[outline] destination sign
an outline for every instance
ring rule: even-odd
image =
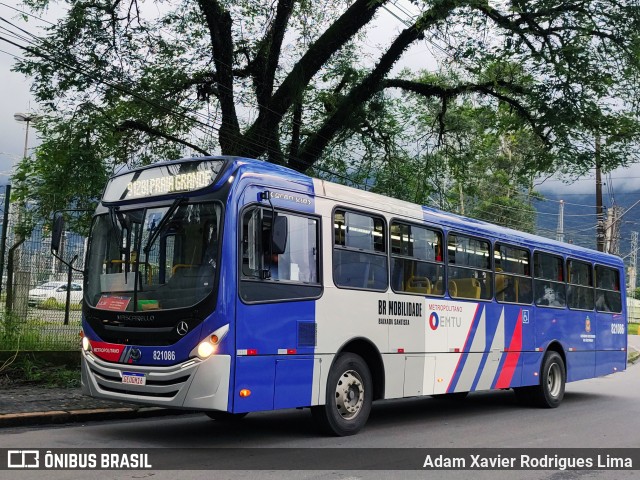
[[[200,171],[168,176],[160,176],[132,181],[127,184],[127,199],[132,198],[161,195],[176,192],[180,192],[196,190],[210,185],[213,179],[213,172],[209,171]]]
[[[144,198],[195,191],[207,187],[214,182],[224,163],[224,160],[203,160],[196,161],[173,163],[160,165],[142,170],[133,171],[112,178],[104,192],[103,201],[110,202]]]

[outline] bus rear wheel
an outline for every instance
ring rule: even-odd
[[[338,356],[330,370],[327,382],[325,405],[314,406],[311,410],[314,418],[321,430],[328,434],[339,436],[346,436],[356,434],[365,424],[370,413],[373,394],[372,390],[373,384],[368,366],[360,356],[350,353],[346,353]]]
[[[564,362],[560,354],[554,351],[548,351],[543,359],[540,375],[540,384],[533,388],[530,393],[531,399],[535,405],[545,408],[555,408],[559,406],[564,396],[566,379],[566,371]]]

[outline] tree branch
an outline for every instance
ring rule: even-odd
[[[361,29],[370,22],[374,15],[387,0],[356,0],[309,48],[299,61],[295,65],[271,98],[270,103],[260,110],[258,117],[245,135],[244,144],[244,151],[250,156],[260,156],[265,150],[266,140],[270,136],[267,131],[278,125],[286,112],[301,95],[313,77],[326,63],[333,54],[339,50]]]
[[[209,31],[218,84],[219,98],[222,115],[222,122],[219,133],[219,142],[223,154],[231,154],[235,152],[240,133],[239,124],[235,108],[233,81],[233,53],[232,20],[228,11],[224,9],[217,0],[197,0],[200,8],[205,18]]]
[[[550,143],[547,136],[536,120],[523,103],[503,93],[496,91],[494,87],[499,87],[519,95],[523,95],[527,93],[525,89],[520,85],[501,80],[482,83],[477,83],[461,84],[454,87],[445,87],[438,85],[425,84],[420,82],[398,79],[388,79],[380,83],[380,88],[398,88],[415,93],[428,98],[451,98],[466,93],[481,93],[495,98],[508,104],[517,111],[522,118],[529,123],[535,133],[545,144]]]
[[[316,133],[307,138],[301,147],[299,156],[289,166],[300,171],[304,171],[313,165],[320,156],[335,134],[344,126],[345,122],[360,104],[366,101],[379,90],[379,86],[383,79],[410,44],[421,37],[424,30],[432,26],[439,21],[447,18],[453,9],[462,2],[454,0],[443,0],[430,10],[426,12],[411,26],[402,31],[382,57],[371,73],[366,77],[345,96],[334,111]]]
[[[256,96],[259,106],[266,106],[270,101],[273,89],[275,74],[279,61],[282,44],[286,31],[286,27],[291,16],[296,0],[280,0],[278,3],[276,16],[261,43],[254,61],[253,76],[254,83],[256,90]]]
[[[116,130],[122,132],[129,130],[134,130],[146,133],[150,135],[162,138],[188,147],[206,156],[210,156],[210,153],[202,149],[197,146],[172,135],[164,133],[144,123],[132,120],[126,120],[116,127]]]

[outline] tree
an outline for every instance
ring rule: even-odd
[[[417,94],[406,94],[396,99],[378,99],[375,103],[375,115],[365,116],[349,138],[342,139],[339,147],[331,149],[316,166],[312,173],[316,176],[338,181],[347,179],[356,185],[383,194],[421,204],[429,205],[525,231],[533,231],[535,226],[535,210],[531,200],[538,197],[533,191],[533,182],[538,172],[535,167],[548,161],[548,153],[542,142],[529,131],[525,123],[509,107],[493,105],[489,102],[470,101],[460,98],[449,103],[446,112],[442,112],[440,100],[427,99]],[[355,150],[358,146],[364,148],[363,160],[350,158],[347,152]]]
[[[608,139],[601,156],[605,170],[637,159],[634,140],[638,132],[637,88],[640,12],[637,2],[590,0],[575,1],[549,0],[490,2],[486,0],[411,0],[420,13],[377,54],[367,53],[363,40],[376,17],[392,2],[381,0],[330,1],[184,0],[177,2],[156,1],[158,9],[130,0],[69,0],[66,17],[46,30],[46,37],[25,47],[25,57],[15,69],[33,77],[33,91],[48,116],[40,125],[44,142],[34,163],[23,165],[24,179],[34,174],[40,179],[25,185],[22,195],[33,197],[53,188],[51,171],[63,157],[80,172],[93,172],[87,182],[102,182],[104,175],[123,165],[136,165],[188,153],[205,154],[213,152],[263,158],[304,172],[329,158],[330,152],[358,139],[373,118],[382,124],[380,107],[408,91],[438,105],[430,122],[443,139],[447,111],[457,98],[487,102],[497,108],[506,108],[520,120],[518,127],[542,145],[547,154],[536,156],[530,170],[538,172],[560,168],[578,174],[593,165],[593,137],[597,133]],[[444,75],[395,74],[393,67],[410,45],[425,40],[445,52],[451,67]],[[400,169],[409,159],[411,167],[428,174],[432,170],[406,151],[393,162]],[[363,173],[371,159],[366,157],[367,144],[355,143],[348,154],[362,157]],[[67,201],[76,188],[57,185],[57,200]],[[36,13],[46,8],[53,0],[25,0]],[[88,184],[84,201],[99,194],[99,184]]]

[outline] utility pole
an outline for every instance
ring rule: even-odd
[[[559,213],[557,229],[556,238],[557,241],[564,242],[564,201],[560,199],[559,209]]]
[[[604,220],[604,238],[605,236],[604,245],[604,252],[610,253],[612,249],[612,235],[613,231],[612,228],[613,222],[614,212],[613,208],[607,210],[606,217]]]
[[[610,244],[608,252],[615,255],[620,255],[620,238],[621,224],[620,220],[622,216],[622,207],[615,205],[611,208],[611,213],[610,240]]]
[[[20,247],[25,241],[24,235],[21,231],[23,214],[25,206],[21,201],[17,206],[18,212],[17,227],[18,231],[15,235],[14,245],[8,249],[7,267],[6,300],[6,312],[13,312],[17,310],[19,316],[26,318],[28,306],[28,293],[30,281],[30,273],[24,270],[23,256]],[[26,124],[23,156],[23,160],[28,159],[28,146],[29,126],[38,120],[40,117],[34,114],[15,113],[14,118],[17,122]],[[14,283],[14,270],[17,265],[22,270],[16,273],[16,278]]]
[[[2,291],[2,286],[4,275],[4,264],[6,248],[6,244],[7,232],[9,224],[10,194],[11,196],[11,185],[7,184],[5,187],[5,196],[4,201],[3,220],[2,235],[0,241],[0,294]]]
[[[599,134],[596,134],[595,141],[595,152],[596,186],[596,207],[597,229],[597,250],[602,252],[604,251],[605,243],[604,220],[603,215],[602,186],[600,156],[600,138]]]

